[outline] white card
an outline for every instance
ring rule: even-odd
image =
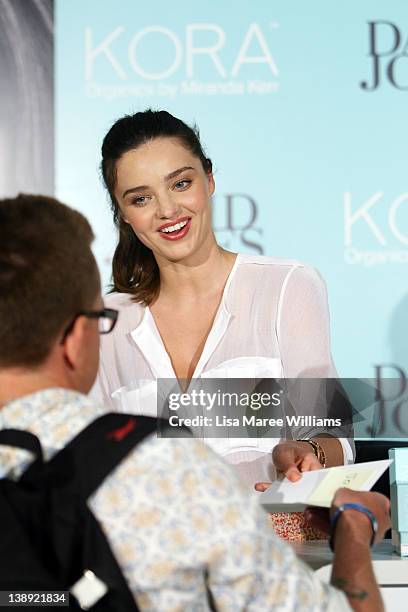
[[[260,495],[260,503],[269,512],[293,512],[302,511],[308,506],[330,507],[332,500],[337,489],[344,487],[359,491],[369,491],[374,484],[391,464],[391,459],[329,468],[303,473],[301,479],[293,483],[286,478],[273,482],[268,490]]]

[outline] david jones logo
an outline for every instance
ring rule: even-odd
[[[370,73],[368,77],[360,83],[360,87],[367,92],[371,92],[376,90],[384,84],[388,83],[392,87],[398,90],[404,91],[408,91],[408,38],[404,36],[402,29],[396,24],[390,21],[380,20],[368,21],[368,55],[370,62]]]

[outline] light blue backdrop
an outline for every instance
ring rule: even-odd
[[[341,376],[374,376],[376,366],[392,363],[408,370],[408,267],[407,103],[408,99],[408,3],[404,0],[366,0],[341,2],[265,0],[188,2],[184,0],[143,3],[132,0],[56,0],[56,74],[57,196],[86,213],[97,234],[95,250],[106,284],[110,276],[109,262],[116,242],[107,200],[99,178],[100,144],[112,122],[124,114],[151,107],[164,108],[199,127],[208,154],[214,162],[217,190],[214,205],[214,222],[220,242],[231,249],[299,259],[317,266],[327,282],[331,312],[333,353]],[[229,206],[233,228],[226,228]]]

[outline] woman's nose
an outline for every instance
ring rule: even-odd
[[[157,210],[157,214],[160,218],[164,218],[169,219],[176,218],[180,212],[181,207],[177,202],[175,198],[171,194],[167,194],[159,197],[157,201],[158,203]]]

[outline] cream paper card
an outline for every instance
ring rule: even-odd
[[[316,506],[329,508],[337,488],[345,487],[359,491],[369,491],[375,483],[390,465],[390,460],[377,461],[345,466],[338,466],[310,472],[304,472],[300,480],[294,483],[285,478],[272,483],[268,490],[260,495],[260,503],[269,512],[293,512],[302,511],[308,506]]]

